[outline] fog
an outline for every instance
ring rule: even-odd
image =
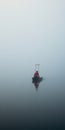
[[[55,100],[56,102],[56,99],[62,101],[58,103],[61,105],[62,104],[63,111],[64,109],[64,95],[65,87],[64,89],[65,83],[65,32],[65,0],[8,0],[0,0],[0,90],[1,104],[5,104],[9,102],[11,107],[12,107],[11,103],[14,104],[13,102],[17,102],[14,100],[18,99],[17,104],[19,100],[20,102],[19,107],[21,110],[21,98],[23,97],[22,101],[26,109],[26,102],[31,103],[31,107],[33,104],[34,100],[35,100],[34,107],[36,103],[36,100],[39,106],[39,104],[38,100],[41,101],[41,105],[42,103],[42,97],[47,104],[48,106],[48,100],[50,103],[50,94],[53,99],[55,94],[56,94]],[[39,86],[41,86],[39,91],[38,92],[38,96],[37,94],[33,88],[31,83],[32,77],[34,73],[35,68],[35,64],[40,64],[40,75],[42,75],[45,79],[45,81]],[[40,116],[40,118],[42,114],[43,116],[42,111]],[[44,85],[44,91],[43,89],[42,85],[43,87]],[[4,112],[4,106],[3,108],[2,112],[3,110]],[[42,108],[43,110],[43,106],[42,104]],[[35,99],[33,98],[34,95]],[[12,110],[10,111],[13,111],[13,107]],[[54,110],[53,108],[50,109]],[[49,95],[49,97],[46,96]],[[7,100],[10,99],[9,101]],[[46,105],[45,108],[46,110]],[[41,107],[40,110],[41,112]],[[60,114],[60,109],[59,112]]]

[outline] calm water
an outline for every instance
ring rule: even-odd
[[[43,130],[65,130],[65,0],[8,0],[4,1],[6,0],[0,0],[0,55],[0,130],[4,129],[9,130]],[[32,84],[32,77],[34,73],[34,69],[35,65],[39,63],[40,65],[40,76],[44,76],[44,79],[39,85],[38,89],[35,88],[34,84]]]
[[[43,74],[44,79],[39,85],[38,89],[35,88],[34,84],[32,84],[32,75],[34,74],[28,71],[28,73],[24,72],[24,73],[23,77],[22,74],[20,71],[15,74],[13,74],[15,73],[10,71],[10,73],[6,74],[7,76],[4,75],[3,76],[4,79],[1,80],[0,85],[1,86],[0,89],[0,126],[2,129],[27,129],[40,129],[38,130],[45,129],[64,129],[65,127],[64,120],[65,122],[65,101],[64,103],[65,95],[65,82],[64,78],[61,78],[61,76],[57,77],[51,77],[53,78],[48,77],[44,77],[44,74],[41,73],[42,76]]]

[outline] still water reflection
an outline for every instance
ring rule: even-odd
[[[4,82],[1,82],[0,93],[0,123],[1,121],[0,127],[3,129],[13,129],[17,130],[22,129],[26,130],[33,129],[37,129],[41,130],[45,129],[49,130],[50,129],[64,129],[65,127],[64,120],[65,122],[65,114],[64,116],[65,110],[65,105],[64,101],[65,95],[64,89],[65,90],[64,86],[65,84],[64,80],[61,80],[61,81],[56,78],[57,79],[50,79],[43,80],[43,82],[34,83],[34,85],[31,81],[31,77],[33,76],[28,76],[26,77],[21,77],[13,78],[15,77],[8,79],[10,80],[4,80]],[[35,90],[38,89],[38,91]],[[34,87],[35,85],[35,89]]]

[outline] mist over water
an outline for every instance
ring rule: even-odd
[[[65,96],[65,35],[64,37],[65,31],[65,1],[57,0],[49,0],[45,1],[39,0],[28,0],[18,1],[12,0],[8,1],[2,0],[4,1],[0,1],[0,129],[17,130],[23,129],[25,130],[34,129],[41,130],[45,129],[50,130],[50,129],[59,130],[64,130],[65,128],[65,100],[64,102]],[[40,68],[39,72],[42,77],[44,81],[40,82],[38,89],[37,90],[32,82],[32,78],[34,74],[35,70],[35,64],[40,64]]]
[[[64,103],[65,95],[65,83],[64,79],[61,78],[61,76],[52,78],[48,77],[44,77],[45,79],[39,85],[38,89],[35,88],[34,84],[32,84],[32,72],[29,72],[28,70],[27,75],[25,71],[24,70],[24,75],[22,75],[23,73],[16,71],[17,72],[17,76],[16,74],[12,75],[9,75],[7,80],[7,77],[0,82],[0,116],[1,128],[6,129],[4,128],[16,129],[53,129],[64,129],[65,127],[64,120],[65,122],[65,101]],[[23,71],[21,68],[18,68],[18,70]],[[44,76],[44,74],[42,73],[40,74]]]

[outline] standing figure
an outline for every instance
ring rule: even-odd
[[[34,77],[39,77],[39,72],[37,70],[34,74]]]

